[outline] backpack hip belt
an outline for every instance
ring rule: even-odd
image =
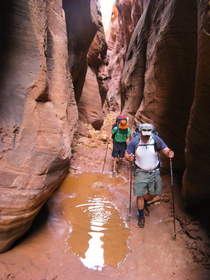
[[[159,171],[159,167],[157,166],[156,168],[148,170],[143,169],[139,167],[135,164],[136,169],[137,169],[143,172],[148,173],[153,173],[157,171]]]

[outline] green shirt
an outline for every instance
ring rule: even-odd
[[[114,127],[112,130],[112,134],[115,134],[114,140],[117,142],[126,142],[127,138],[131,135],[130,128],[128,128],[124,130],[117,128],[119,127]],[[116,131],[116,135],[115,133]]]

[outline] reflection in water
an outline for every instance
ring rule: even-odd
[[[66,197],[62,203],[62,210],[65,218],[71,225],[72,229],[67,241],[68,247],[72,252],[79,256],[81,261],[86,267],[97,270],[101,270],[106,265],[116,266],[121,262],[122,262],[128,252],[127,243],[126,245],[129,232],[120,218],[119,214],[110,201],[111,199],[110,194],[105,187],[108,184],[116,188],[118,184],[124,184],[124,182],[114,178],[110,178],[106,175],[96,174],[79,174],[77,175],[71,175],[66,179],[61,188],[61,191],[67,194]],[[74,196],[69,196],[69,193],[74,193]]]

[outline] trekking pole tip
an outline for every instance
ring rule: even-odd
[[[172,237],[173,240],[176,240],[176,234],[174,233]]]

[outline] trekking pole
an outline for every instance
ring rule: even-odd
[[[133,178],[133,171],[132,173],[133,169],[133,164],[131,161],[130,166],[130,183],[129,198],[129,217],[131,217],[131,213],[132,203],[131,204],[132,196],[132,192]]]
[[[102,169],[102,174],[103,174],[106,161],[108,148],[109,143],[109,139],[108,138],[107,143],[106,149],[105,156]]]
[[[173,238],[175,241],[176,237],[176,230],[175,215],[175,203],[174,192],[174,188],[173,173],[172,162],[172,158],[170,158],[170,169],[171,185],[172,199],[173,215],[173,220],[174,230],[174,234]]]

